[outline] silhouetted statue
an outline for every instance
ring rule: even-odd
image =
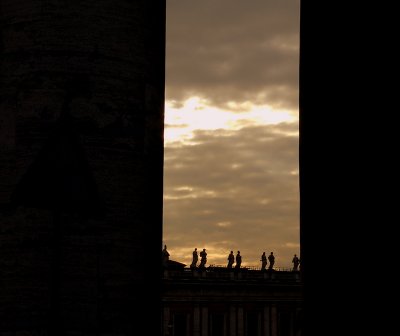
[[[268,257],[268,260],[270,264],[269,265],[268,269],[271,270],[272,270],[275,262],[275,255],[274,257],[273,253],[272,251]]]
[[[232,250],[228,256],[227,260],[228,260],[227,268],[230,269],[232,268],[235,258],[233,252]]]
[[[242,256],[240,255],[240,251],[237,251],[236,259],[236,263],[235,267],[236,269],[240,269],[242,261]]]
[[[200,255],[201,259],[199,267],[200,269],[204,269],[205,267],[206,261],[207,263],[207,256],[206,249],[202,249],[204,250],[200,252]]]
[[[260,261],[262,261],[261,268],[261,270],[265,270],[267,263],[267,258],[265,253],[264,251],[261,257]]]
[[[190,268],[194,269],[195,268],[197,267],[198,257],[198,255],[197,248],[195,248],[192,254],[193,254],[192,262],[190,266]]]
[[[292,260],[293,266],[293,271],[297,271],[300,263],[300,259],[298,258],[296,254],[294,254],[294,256]]]
[[[164,267],[167,267],[168,265],[169,257],[170,255],[168,251],[167,252],[167,247],[168,246],[164,245],[164,249],[162,251],[162,263]]]

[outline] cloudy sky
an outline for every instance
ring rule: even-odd
[[[290,267],[293,254],[299,254],[299,183],[298,148],[299,0],[167,0],[167,49],[166,72],[164,197],[164,210],[163,243],[167,244],[172,259],[190,265],[193,248],[208,249],[208,264],[226,265],[229,252],[240,250],[243,257],[242,266],[260,266],[260,256],[263,252],[276,254],[276,267]]]

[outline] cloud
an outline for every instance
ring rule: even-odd
[[[277,266],[290,267],[293,254],[299,254],[299,194],[298,171],[298,122],[261,126],[250,126],[237,130],[195,131],[192,143],[183,143],[167,146],[165,150],[164,227],[164,241],[168,245],[172,259],[189,264],[191,260],[191,253],[194,248],[208,248],[208,264],[226,264],[226,258],[230,250],[240,250],[243,257],[243,265],[253,265],[258,266],[261,253],[274,251]]]
[[[293,0],[209,0],[195,1],[167,0],[167,28],[166,93],[167,99],[173,101],[176,106],[181,106],[181,102],[192,96],[206,97],[211,105],[226,108],[233,103],[241,104],[248,101],[258,105],[267,104],[276,108],[297,109],[298,103],[299,24],[299,0]]]

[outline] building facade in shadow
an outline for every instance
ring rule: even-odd
[[[165,1],[88,0],[76,1],[2,0],[0,11],[1,28],[0,147],[0,334],[57,335],[133,335],[139,327],[150,335],[159,334],[161,326],[158,318],[160,311],[160,269],[149,264],[148,260],[159,260],[162,232],[164,91],[165,61]],[[150,292],[142,290],[145,285],[156,289]]]
[[[303,298],[299,271],[291,271],[261,270],[242,268],[235,270],[222,267],[209,267],[202,270],[186,268],[178,264],[170,264],[170,267],[165,269],[163,278],[162,313],[162,336],[291,336],[302,336]]]

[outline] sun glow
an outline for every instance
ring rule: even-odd
[[[232,107],[232,111],[230,111],[208,105],[207,100],[196,97],[191,97],[184,102],[181,106],[176,107],[173,101],[166,101],[165,106],[165,126],[164,137],[166,145],[176,142],[188,143],[193,137],[194,130],[215,130],[219,129],[230,130],[238,130],[246,126],[276,124],[284,122],[295,122],[298,118],[298,111],[278,110],[274,109],[267,105],[255,105],[249,102],[244,103],[239,105],[232,102],[228,106]]]

